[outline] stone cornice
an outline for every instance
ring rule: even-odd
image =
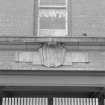
[[[70,50],[96,50],[100,51],[105,50],[105,37],[11,37],[0,36],[0,50],[36,50],[40,48],[42,46],[44,45],[42,44],[54,44],[56,45],[60,43],[61,44],[67,49]]]
[[[72,46],[73,45],[77,46],[78,45],[82,46],[80,45],[87,46],[92,45],[96,46],[100,45],[99,46],[105,45],[105,37],[13,37],[7,36],[9,37],[5,36],[7,37],[3,36],[0,36],[0,44],[8,45],[9,44],[23,45],[26,44],[34,44],[47,43],[51,44],[56,43],[62,43],[67,44]]]
[[[0,75],[14,75],[12,76],[17,75],[29,75],[33,76],[31,75],[38,76],[105,76],[105,71],[104,70],[100,71],[102,70],[97,71],[95,70],[90,71],[86,71],[78,70],[80,71],[76,70],[72,70],[68,71],[62,70],[64,71],[60,70],[59,71],[57,70],[51,70],[50,67],[48,71],[47,69],[45,70],[37,70],[39,69],[35,70],[0,70]]]

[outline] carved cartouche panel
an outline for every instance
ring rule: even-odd
[[[49,45],[45,44],[42,48],[39,49],[39,51],[41,55],[42,66],[43,65],[44,65],[48,67],[56,67],[60,66],[64,64],[65,54],[66,54],[66,50],[63,46],[59,44],[53,45]]]

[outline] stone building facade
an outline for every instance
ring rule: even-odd
[[[105,89],[105,15],[104,11],[105,7],[105,0],[42,0],[0,0],[0,97],[0,104],[3,105],[66,105],[104,105]]]

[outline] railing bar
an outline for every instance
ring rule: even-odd
[[[77,97],[77,105],[79,105],[79,101]]]
[[[34,97],[33,99],[32,97],[32,105],[34,105],[33,102]]]
[[[66,105],[68,105],[68,98],[66,96]]]
[[[75,105],[75,98],[73,98],[73,105]]]
[[[40,105],[40,98],[38,96],[38,105]]]
[[[73,98],[73,101],[74,105],[75,105],[75,98]]]
[[[91,102],[91,97],[90,100],[90,105],[92,105]]]
[[[41,98],[41,105],[43,105],[43,98]]]
[[[20,105],[20,101],[18,96],[18,105]]]
[[[78,104],[77,103],[77,98],[75,96],[74,101],[74,105]]]
[[[96,105],[100,105],[98,103],[98,98],[96,98]]]
[[[33,97],[33,105],[35,105],[35,97]]]
[[[79,97],[79,105],[81,105],[81,99]]]
[[[93,101],[93,97],[92,99],[91,97],[92,105],[94,105]]]
[[[3,98],[2,101],[2,105],[5,105],[5,98]]]
[[[44,101],[43,102],[43,97],[42,99],[42,105],[43,105]]]
[[[30,105],[30,97],[28,97],[28,105]]]
[[[83,101],[85,101],[83,97],[82,99],[83,105],[85,105],[85,102]]]
[[[46,98],[46,105],[48,105],[48,98]]]
[[[69,105],[69,97],[67,97],[67,105]]]
[[[12,99],[12,105],[14,105],[14,98],[12,96],[11,101]]]
[[[95,105],[96,105],[96,99],[98,98],[95,98]]]
[[[82,98],[80,98],[80,105],[82,105]]]
[[[30,99],[30,105],[34,105],[32,103],[32,96]]]
[[[85,98],[86,105],[87,105],[87,98]]]
[[[86,105],[87,105],[87,98],[85,98],[86,102]]]
[[[85,98],[83,98],[83,105],[85,105]]]
[[[10,105],[10,98],[8,98],[8,105]]]
[[[95,105],[95,98],[93,98],[93,105]]]
[[[42,98],[39,98],[39,102],[40,104],[38,105],[41,105],[42,104],[41,100],[42,102]]]
[[[25,105],[27,105],[27,98],[25,98]]]
[[[36,105],[38,105],[38,98],[36,96]]]
[[[10,97],[9,100],[9,105],[12,105],[12,101]]]
[[[71,105],[71,101],[69,97],[69,105]]]
[[[29,96],[29,105],[31,105],[31,98]]]
[[[94,98],[95,105],[96,105],[96,98]]]
[[[59,105],[63,105],[62,102],[62,97],[59,97]]]
[[[88,105],[90,105],[89,100],[89,98],[87,98]]]
[[[58,98],[58,105],[60,105],[60,98]],[[66,103],[64,104],[66,105]]]
[[[89,99],[89,105],[90,105],[90,97]]]
[[[46,98],[44,98],[44,105],[48,104],[46,102]]]
[[[38,98],[36,96],[36,105],[38,105]]]
[[[82,98],[80,98],[80,105],[82,105]]]
[[[20,105],[22,105],[21,100],[21,98],[19,96],[20,100]]]
[[[8,103],[8,98],[6,96],[6,105],[10,105]]]
[[[71,105],[73,105],[73,98],[71,98]]]
[[[77,99],[77,105],[79,105],[78,98]]]
[[[78,105],[78,98],[76,98],[76,105]]]
[[[40,105],[40,98],[38,96],[38,105]]]
[[[24,97],[21,97],[21,105],[24,105]]]
[[[18,105],[18,97],[17,99],[17,105]]]
[[[86,105],[86,102],[84,97],[83,100],[83,104]]]
[[[29,97],[27,97],[27,105],[29,105]]]
[[[73,98],[73,105],[75,105],[75,98]]]
[[[43,104],[41,105],[45,105],[45,100],[43,96]]]

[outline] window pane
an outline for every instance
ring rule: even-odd
[[[40,5],[65,5],[66,4],[65,1],[67,0],[40,0]]]
[[[40,12],[40,29],[64,29],[65,28],[65,24],[66,22],[65,23],[66,15],[66,11],[63,9],[58,10],[56,9],[49,10],[47,9],[41,9]]]
[[[67,35],[66,30],[61,30],[51,29],[53,30],[49,29],[45,30],[44,29],[40,29],[40,33],[39,31],[40,36],[52,36],[50,37],[59,36],[66,36]]]
[[[57,35],[57,36],[61,35],[59,36],[63,35],[63,37],[66,33],[66,17],[67,17],[66,13],[66,9],[40,9],[39,18],[40,16],[40,23],[39,28],[40,28],[39,32],[41,36],[43,32],[43,35],[48,35],[46,34],[50,35],[48,34],[53,35]]]

